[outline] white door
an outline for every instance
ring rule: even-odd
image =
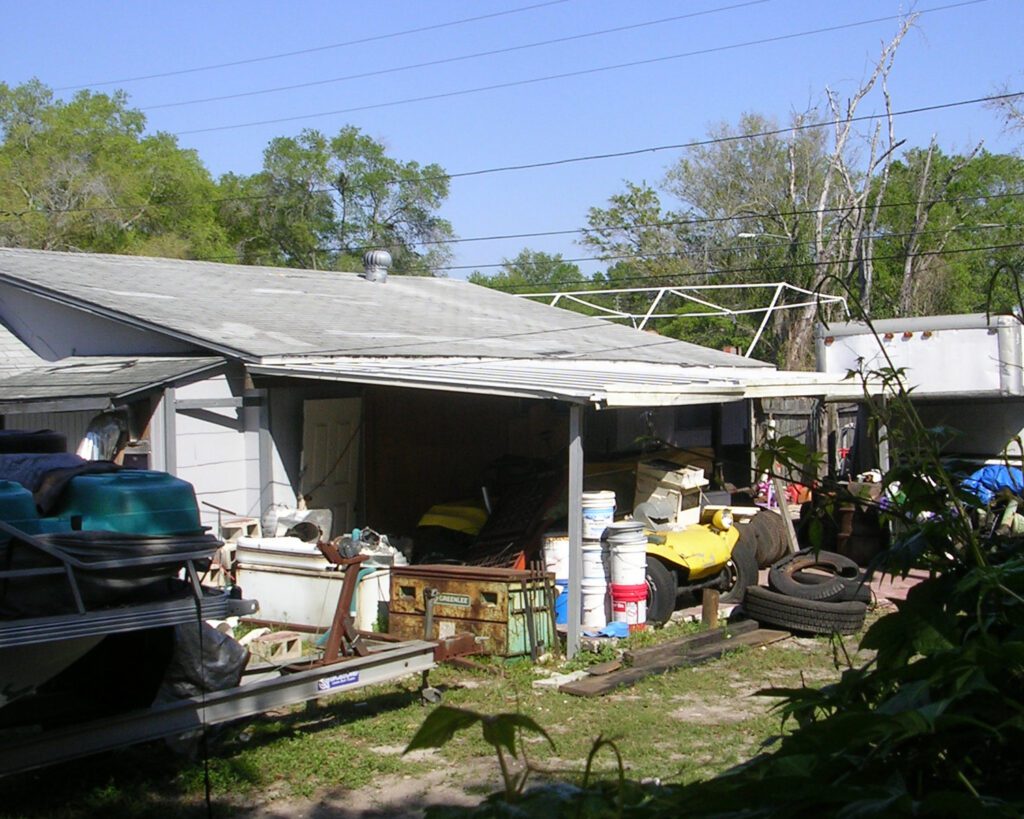
[[[361,439],[361,398],[308,400],[304,402],[302,468],[300,486],[301,495],[311,497],[307,502],[308,508],[323,508],[332,510],[332,538],[351,529],[356,523],[353,512],[357,496],[359,455]]]

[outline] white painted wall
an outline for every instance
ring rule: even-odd
[[[198,352],[194,346],[159,333],[135,328],[59,304],[8,285],[0,284],[0,314],[9,328],[38,355],[48,361],[55,361],[73,355],[185,355]]]
[[[216,527],[218,515],[217,511],[203,505],[203,500],[239,515],[260,516],[258,417],[244,408],[227,406],[185,410],[180,408],[175,412],[174,474],[193,485],[200,504],[200,513],[204,525]],[[176,402],[242,398],[244,388],[242,375],[222,375],[175,389]],[[161,421],[154,425],[154,453],[162,453],[166,435],[161,407],[155,415]],[[154,458],[154,467],[163,469],[162,456]]]

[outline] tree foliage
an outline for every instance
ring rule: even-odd
[[[271,140],[264,153],[263,170],[251,176],[226,175],[220,180],[223,202],[219,212],[242,262],[315,268],[352,269],[368,248],[385,248],[392,253],[395,273],[428,275],[451,256],[445,242],[453,237],[452,226],[437,213],[448,192],[448,180],[441,166],[400,161],[388,156],[383,145],[349,125],[332,137],[308,128],[297,137],[281,137]]]
[[[228,250],[212,204],[217,188],[194,151],[179,148],[175,137],[165,133],[145,135],[145,119],[141,112],[128,107],[126,96],[120,92],[110,95],[81,91],[66,103],[55,99],[50,91],[36,80],[17,87],[0,85],[0,243],[33,248],[192,257],[216,256]]]
[[[570,289],[583,283],[584,277],[579,267],[575,264],[564,260],[561,255],[523,249],[513,260],[505,259],[499,272],[489,275],[475,271],[468,276],[468,280],[472,283],[514,293],[533,292],[542,292],[555,289]]]

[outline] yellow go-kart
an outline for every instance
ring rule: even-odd
[[[719,589],[722,602],[736,602],[741,600],[747,587],[758,583],[758,565],[754,545],[741,537],[728,508],[704,508],[699,523],[665,529],[648,529],[646,582],[648,590],[647,605],[647,623],[662,624],[669,620],[681,597],[709,588]]]

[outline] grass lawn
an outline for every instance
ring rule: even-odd
[[[401,753],[431,708],[421,704],[417,676],[210,730],[205,756],[183,757],[159,743],[136,747],[0,780],[0,817],[207,816],[204,771],[208,769],[213,816],[306,816],[328,803],[374,806],[391,791],[405,793],[407,809],[431,798],[448,799],[453,790],[476,799],[502,786],[497,764],[478,727],[459,734],[441,750]],[[837,677],[845,652],[827,638],[792,638],[761,648],[740,648],[719,660],[701,666],[664,673],[601,698],[579,698],[532,685],[536,679],[609,656],[591,655],[570,663],[552,661],[536,666],[524,661],[485,660],[495,673],[442,666],[431,673],[431,683],[444,691],[444,704],[488,713],[517,711],[530,716],[550,733],[555,749],[540,736],[523,737],[531,765],[566,780],[579,776],[593,742],[599,735],[616,741],[630,778],[680,782],[711,776],[753,756],[780,731],[780,719],[771,712],[771,700],[754,694],[763,687],[819,686]],[[622,644],[648,644],[692,632],[693,626],[671,625],[653,635],[637,635]],[[609,777],[615,774],[614,755],[606,751],[599,756],[596,768]],[[856,663],[866,659],[856,654],[855,636],[843,643]],[[402,815],[397,810],[376,815]]]

